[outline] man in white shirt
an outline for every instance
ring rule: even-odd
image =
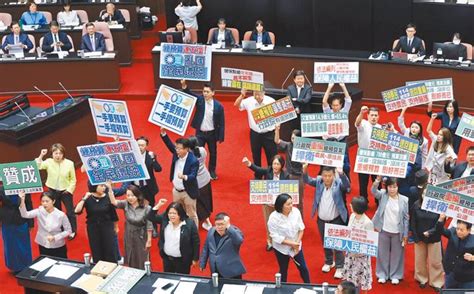
[[[261,167],[262,166],[261,159],[261,150],[264,149],[264,150],[268,165],[271,165],[272,157],[277,154],[277,147],[274,141],[275,126],[270,126],[262,128],[255,122],[252,113],[253,110],[276,101],[272,97],[266,96],[264,91],[253,91],[254,95],[244,99],[246,95],[246,90],[242,89],[239,97],[235,100],[234,105],[238,107],[240,111],[247,111],[248,121],[250,129],[250,137],[252,156],[254,164]],[[257,176],[255,173],[255,177],[257,180]]]
[[[358,148],[363,148],[368,149],[369,145],[373,127],[380,127],[382,126],[378,123],[379,119],[379,112],[378,108],[374,107],[370,108],[366,106],[362,106],[359,114],[356,119],[355,124],[358,134]],[[360,195],[364,197],[368,200],[368,192],[367,188],[369,181],[369,175],[360,173],[358,174],[359,182],[359,191]],[[367,120],[363,119],[363,117],[367,112]],[[372,181],[374,181],[376,177],[373,175],[371,175]],[[377,204],[379,202],[376,200]]]

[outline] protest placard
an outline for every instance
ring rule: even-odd
[[[468,113],[464,112],[462,116],[459,124],[456,130],[455,134],[472,142],[474,142],[474,116],[469,115]]]
[[[358,254],[362,254],[370,256],[377,257],[378,247],[378,232],[361,229],[340,225],[326,223],[324,230],[324,248]]]
[[[117,136],[121,138],[130,139],[134,139],[133,131],[127,105],[125,101],[110,100],[89,98],[90,107],[96,130],[98,136],[111,137]]]
[[[3,187],[6,195],[12,195],[17,194],[21,191],[24,191],[26,193],[30,193],[43,192],[43,187],[41,179],[36,161],[26,161],[24,162],[16,162],[0,164],[0,178],[3,183]]]
[[[314,62],[314,84],[321,83],[359,83],[359,62]]]
[[[457,192],[430,185],[428,185],[422,204],[422,209],[440,214],[443,213],[448,216],[469,222],[470,223],[474,223],[474,197]]]
[[[287,98],[280,99],[274,102],[260,107],[252,110],[252,115],[256,123],[261,130],[265,129],[269,127],[289,121],[297,117],[297,116],[290,98],[286,97]]]
[[[294,204],[299,204],[299,180],[250,180],[250,204],[269,204],[274,205],[276,199],[279,194],[285,193],[291,196]]]
[[[436,185],[438,187],[456,192],[474,197],[474,176],[469,176],[461,178],[460,178],[444,182]]]
[[[391,177],[404,178],[406,174],[408,163],[408,153],[401,153],[390,151],[374,150],[359,148],[357,153],[355,166],[354,168],[354,172],[372,175],[378,175]]]
[[[407,137],[395,132],[391,132],[387,130],[377,127],[373,127],[371,137],[369,144],[369,149],[381,150],[385,150],[403,153],[407,152],[409,155],[409,163],[415,163],[417,153],[419,146],[419,141],[415,139]]]
[[[326,136],[330,137],[349,136],[349,131],[348,112],[338,112],[336,113],[301,113],[301,125],[302,137],[321,137]]]
[[[211,76],[212,54],[212,47],[204,45],[178,44],[176,43],[161,43],[160,66],[160,70],[159,77],[163,79],[175,79],[182,80],[180,79],[200,81],[210,81]]]
[[[403,108],[429,103],[428,91],[426,86],[423,82],[418,84],[414,84],[393,89],[382,92],[382,96],[387,112],[390,112],[402,109]]]
[[[159,126],[169,130],[182,136],[184,135],[188,126],[197,98],[188,94],[174,89],[165,85],[161,85],[155,99],[154,104],[150,113],[148,121]]]
[[[346,143],[343,143],[335,141],[328,141],[308,138],[296,137],[294,142],[292,156],[291,160],[293,161],[312,164],[336,167],[342,168],[345,154]]]
[[[406,86],[410,85],[422,83],[427,87],[428,93],[429,101],[439,101],[452,100],[454,99],[453,90],[452,78],[446,78],[442,79],[436,79],[428,80],[414,81],[406,82]]]
[[[92,185],[102,184],[109,180],[113,182],[119,182],[145,180],[150,178],[142,156],[140,153],[138,145],[134,139],[130,141],[123,141],[100,144],[82,146],[78,146],[77,149],[89,179]]]
[[[245,89],[253,91],[262,91],[264,88],[264,76],[263,72],[249,71],[249,70],[230,68],[222,67],[221,70],[222,87],[226,87],[240,89]]]

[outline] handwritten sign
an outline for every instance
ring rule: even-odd
[[[269,127],[289,121],[296,118],[297,116],[290,98],[286,98],[280,99],[274,102],[252,110],[252,115],[256,123],[261,130],[265,129]]]
[[[472,142],[474,142],[474,116],[469,115],[468,113],[464,112],[462,116],[459,124],[456,130],[455,134]]]
[[[312,164],[336,167],[342,168],[343,165],[346,143],[305,138],[300,137],[296,137],[294,143],[292,155],[292,161]]]
[[[299,180],[250,180],[250,204],[269,204],[273,205],[278,195],[284,193],[289,194],[292,198],[294,205],[299,203]]]
[[[264,87],[264,76],[263,72],[259,72],[240,69],[222,67],[221,70],[222,87],[226,87],[240,89],[245,89],[253,91],[263,91]]]
[[[113,137],[118,136],[121,138],[130,139],[134,139],[133,131],[127,105],[125,101],[110,100],[89,98],[89,102],[96,129],[97,135],[107,137]]]
[[[390,151],[374,150],[359,148],[357,154],[354,172],[372,175],[377,175],[401,178],[405,177],[407,171],[408,161],[408,153],[399,153]]]
[[[456,218],[470,223],[474,223],[474,198],[471,196],[430,185],[428,185],[422,204],[422,209],[440,214],[443,213],[450,217]]]
[[[197,98],[188,94],[174,89],[165,85],[161,85],[157,94],[155,101],[148,119],[149,122],[167,129],[182,136],[184,135],[188,126]]]
[[[160,66],[160,71],[159,76],[163,79],[175,79],[182,80],[180,79],[200,81],[210,81],[211,76],[212,56],[212,46],[169,43],[161,43]]]
[[[324,248],[358,254],[362,254],[370,256],[377,257],[378,247],[378,232],[339,225],[326,223],[324,230]]]
[[[359,62],[314,62],[314,83],[359,83]]]
[[[36,161],[27,161],[23,162],[16,162],[10,163],[0,164],[0,178],[3,183],[3,186],[5,191],[5,195],[13,195],[17,194],[22,191],[26,193],[30,193],[43,192],[43,187],[41,179]]]
[[[143,159],[140,153],[138,145],[136,141],[124,141],[99,144],[82,146],[78,146],[77,149],[85,168],[90,181],[94,185],[102,184],[109,180],[113,182],[122,182],[149,179],[149,175]]]
[[[432,101],[442,101],[449,100],[449,101],[454,99],[452,78],[446,78],[442,79],[437,79],[417,81],[407,82],[406,83],[407,86],[415,84],[423,83],[427,87],[429,100]]]
[[[414,84],[393,89],[382,92],[382,96],[387,112],[392,112],[404,108],[429,103],[428,91],[426,86],[423,82],[418,84]]]
[[[449,190],[467,195],[472,196],[474,197],[474,176],[470,176],[466,177],[460,178],[453,180],[447,181],[437,185],[436,186],[444,189]]]
[[[384,129],[376,127],[373,127],[370,141],[369,145],[369,149],[384,150],[392,151],[402,153],[408,152],[409,156],[409,163],[415,163],[416,158],[419,145],[418,140],[401,135],[397,133],[388,131]]]
[[[330,137],[349,136],[349,131],[348,112],[338,112],[336,113],[301,113],[301,129],[303,137],[321,137],[326,136]]]

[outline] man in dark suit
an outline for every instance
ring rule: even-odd
[[[50,26],[50,32],[44,35],[43,40],[42,46],[42,50],[45,52],[69,51],[73,47],[66,33],[59,31],[59,24],[55,21],[51,21]]]
[[[297,113],[298,114],[311,112],[310,106],[310,102],[312,97],[312,86],[305,84],[305,72],[302,70],[297,70],[294,74],[294,84],[290,85],[287,89],[287,96],[290,97]]]
[[[208,39],[208,44],[220,44],[223,42],[225,43],[225,47],[231,47],[235,45],[235,41],[231,30],[226,28],[226,21],[223,17],[218,20],[218,28],[213,30],[209,40]]]
[[[425,47],[424,42],[420,37],[415,36],[416,32],[416,26],[413,24],[408,24],[406,28],[406,36],[401,36],[394,44],[393,51],[399,51],[411,54],[425,55]]]
[[[34,47],[33,43],[29,39],[28,35],[21,32],[21,28],[18,22],[14,21],[13,21],[10,26],[12,33],[6,36],[4,41],[1,47],[7,54],[10,46],[8,45],[16,45],[20,44],[23,46],[24,52],[25,53],[26,53]]]
[[[199,223],[196,210],[196,200],[199,196],[199,190],[197,180],[197,175],[199,168],[199,162],[192,152],[189,152],[189,140],[185,138],[178,138],[174,145],[167,135],[165,129],[161,128],[161,137],[166,146],[173,155],[170,172],[170,180],[173,185],[173,201],[181,203],[185,209],[187,214],[195,223],[197,228],[199,228]]]
[[[217,143],[221,143],[224,141],[225,127],[225,122],[224,109],[221,103],[214,98],[215,91],[212,84],[208,83],[205,83],[202,91],[202,97],[191,92],[187,85],[185,80],[181,80],[181,85],[184,92],[197,97],[196,110],[191,125],[196,131],[196,137],[198,138],[200,146],[208,145],[210,155],[209,164],[209,171],[212,179],[217,180],[216,170],[217,154]]]
[[[212,273],[218,273],[220,277],[235,279],[241,279],[246,270],[240,257],[239,253],[242,242],[243,244],[244,237],[240,229],[230,224],[230,218],[226,213],[222,212],[216,215],[215,220],[215,227],[211,228],[209,231],[200,256],[200,270],[203,271],[208,260]]]
[[[474,175],[474,146],[470,146],[467,150],[466,155],[466,161],[462,162],[458,164],[454,164],[452,158],[447,158],[446,162],[445,163],[445,172],[451,174],[451,179],[455,179],[465,177],[472,175]]]
[[[103,35],[102,34],[95,31],[95,25],[90,22],[86,24],[87,35],[86,33],[82,38],[81,46],[81,50],[85,51],[86,52],[94,52],[98,51],[102,52],[106,51],[105,40]]]
[[[106,6],[106,10],[105,10],[100,13],[100,18],[99,16],[100,21],[111,22],[116,22],[119,24],[125,24],[125,19],[123,15],[120,10],[116,9],[115,10],[115,5],[112,3],[108,3]]]

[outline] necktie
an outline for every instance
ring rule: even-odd
[[[301,92],[301,88],[299,87],[297,87],[297,98],[299,98]]]
[[[17,35],[15,35],[14,42],[14,44],[18,44],[19,42],[19,36]]]
[[[58,41],[57,35],[55,34],[53,34],[53,41],[55,45],[54,47],[54,51],[58,51],[58,47],[60,47],[56,45]]]
[[[412,39],[409,39],[408,44],[409,47],[411,47]]]
[[[91,39],[92,51],[95,51],[95,42],[93,34],[92,36],[91,34],[90,39]]]

